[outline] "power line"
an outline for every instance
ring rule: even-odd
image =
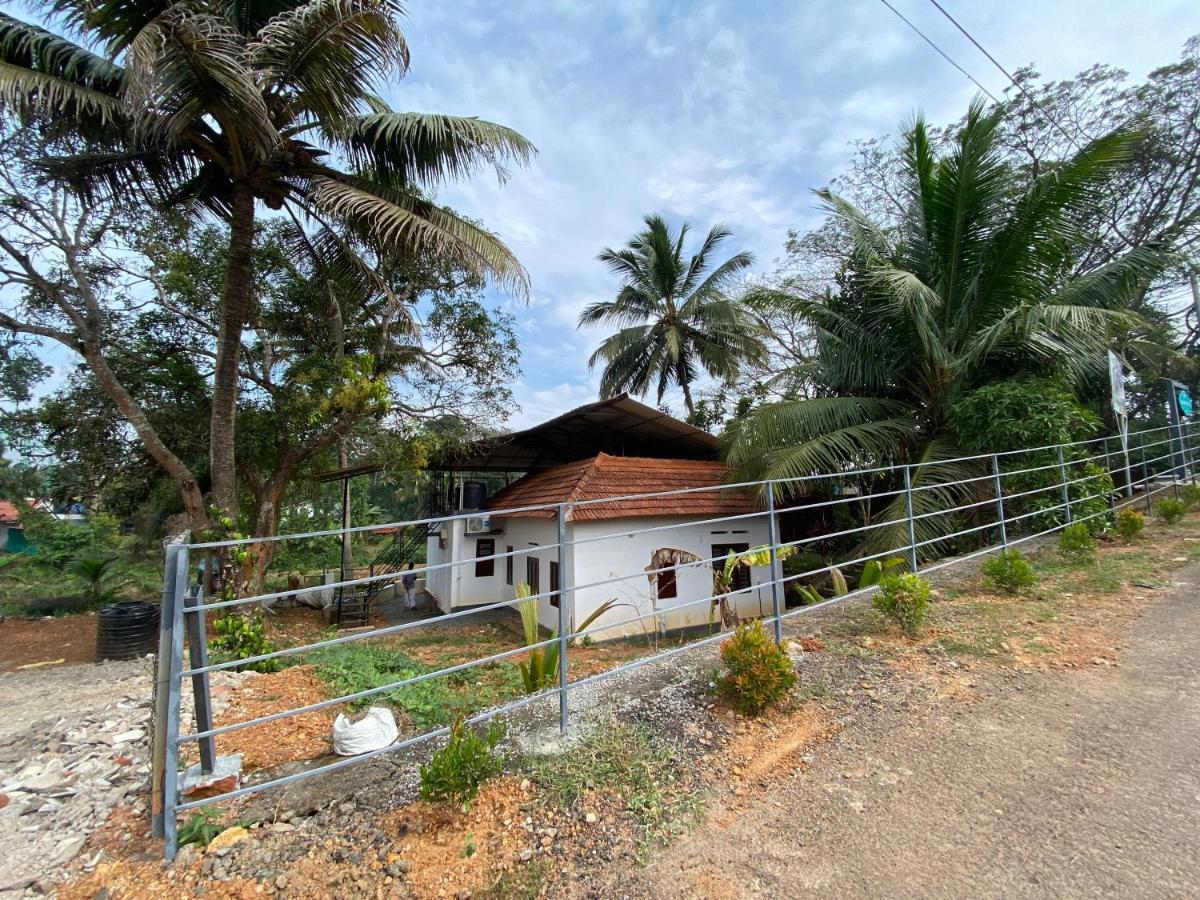
[[[999,105],[1000,101],[982,84],[964,68],[952,58],[906,17],[901,13],[887,0],[881,0],[881,3],[893,13],[957,70],[972,82],[994,102]]]
[[[1077,141],[1042,105],[1003,65],[976,40],[942,5],[938,0],[930,0],[931,4],[936,8],[1015,86],[1078,151],[1086,154],[1086,150]],[[880,0],[887,5],[886,0]]]

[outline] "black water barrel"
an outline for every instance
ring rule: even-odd
[[[154,652],[157,648],[160,612],[159,604],[137,601],[127,601],[104,606],[98,613],[97,642],[96,654],[98,659],[128,659]]]
[[[487,498],[487,491],[484,483],[477,481],[466,481],[463,485],[463,509],[468,510],[479,510],[483,509]]]

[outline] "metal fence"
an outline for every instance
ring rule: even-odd
[[[213,725],[209,673],[271,660],[302,656],[332,647],[396,635],[517,605],[521,598],[458,609],[437,617],[373,628],[258,655],[213,663],[207,657],[205,613],[282,600],[313,589],[304,587],[228,599],[203,597],[196,561],[205,554],[263,542],[301,541],[412,525],[427,526],[480,515],[477,511],[412,521],[262,538],[182,544],[167,548],[155,707],[152,814],[155,833],[164,838],[167,859],[175,856],[177,816],[197,808],[324,775],[449,733],[448,726],[402,736],[388,747],[198,800],[180,801],[180,748],[195,742],[204,772],[213,770],[218,736],[309,712],[350,703],[522,655],[555,643],[559,646],[557,684],[504,705],[477,712],[466,721],[476,723],[558,695],[560,727],[568,728],[571,690],[717,641],[726,636],[720,631],[571,682],[567,676],[572,643],[607,629],[658,618],[659,610],[572,631],[575,592],[675,571],[679,567],[644,568],[572,585],[566,554],[574,545],[595,544],[601,554],[606,541],[694,526],[766,520],[770,566],[767,580],[672,605],[672,611],[692,607],[712,609],[721,599],[770,588],[771,613],[762,617],[781,641],[785,620],[860,596],[874,588],[864,588],[788,609],[787,585],[808,583],[834,571],[849,572],[869,561],[900,556],[911,571],[928,572],[1026,542],[1075,522],[1107,516],[1120,506],[1142,502],[1149,508],[1155,492],[1178,491],[1182,482],[1196,479],[1194,443],[1200,422],[1135,431],[1124,440],[1114,437],[936,461],[847,470],[800,477],[488,511],[497,520],[514,513],[551,512],[556,520],[559,583],[529,599],[559,597],[557,634],[545,640],[308,705],[219,726]],[[574,509],[635,499],[650,500],[711,491],[750,492],[761,500],[755,511],[568,539],[567,524]],[[781,517],[811,518],[843,507],[855,509],[861,521],[782,542]],[[785,574],[779,558],[787,547],[840,547],[841,557],[803,571]],[[548,549],[545,545],[426,565],[424,572],[475,565],[483,560],[501,561]],[[196,729],[181,735],[181,699],[188,680],[194,697]],[[354,588],[384,579],[395,583],[399,573],[390,572],[323,585],[325,589]],[[967,466],[972,474],[949,482],[928,476],[950,463]],[[863,512],[880,500],[901,511],[882,520]],[[926,490],[949,506],[920,512],[927,504],[913,501]],[[725,556],[689,560],[686,565],[720,567]],[[933,537],[917,538],[927,525],[935,525]]]

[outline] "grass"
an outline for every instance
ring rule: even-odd
[[[371,696],[357,703],[359,707],[386,702],[408,716],[414,726],[423,729],[452,723],[458,718],[523,695],[520,673],[514,663],[499,662],[475,667]],[[328,648],[309,655],[306,661],[315,665],[318,675],[336,695],[350,694],[435,671],[445,665],[427,665],[415,660],[395,646],[360,641]],[[448,662],[453,665],[460,657],[453,657]]]
[[[92,607],[83,597],[86,585],[80,580],[65,575],[61,567],[46,564],[33,557],[0,553],[0,615],[15,617],[76,614],[90,611]],[[162,560],[152,558],[142,561],[121,560],[117,568],[117,576],[126,583],[120,591],[121,599],[158,601],[162,588]]]
[[[549,859],[539,858],[501,876],[483,896],[489,900],[534,900],[541,895],[552,873],[552,867]]]
[[[667,844],[697,822],[703,800],[697,791],[685,789],[676,775],[681,761],[672,751],[654,742],[646,729],[630,725],[621,724],[611,727],[596,729],[579,744],[559,755],[527,759],[527,766],[531,775],[547,792],[552,800],[565,807],[573,806],[590,790],[612,791],[619,795],[638,827],[638,851],[641,858],[654,847]]]

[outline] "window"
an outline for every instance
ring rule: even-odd
[[[526,581],[530,589],[531,594],[535,595],[540,593],[540,561],[535,557],[529,556],[526,562],[527,571],[526,576]]]
[[[673,568],[667,571],[659,572],[656,576],[656,590],[658,599],[672,599],[677,598],[677,579],[676,570]]]
[[[549,588],[551,592],[550,600],[551,606],[558,607],[560,604],[560,596],[559,563],[552,560],[549,564]]]
[[[490,577],[494,575],[495,561],[493,557],[495,553],[495,541],[491,539],[478,539],[476,543],[476,549],[475,578]],[[479,557],[490,557],[485,559]]]
[[[713,567],[719,571],[723,569],[727,555],[731,552],[738,554],[748,551],[749,545],[745,543],[735,544],[717,544],[712,546]],[[742,565],[734,566],[731,588],[731,592],[749,588],[751,584],[749,567]]]
[[[506,582],[507,585],[514,585],[514,558],[511,554],[515,551],[513,546],[507,546],[506,551],[507,555],[505,560]]]

